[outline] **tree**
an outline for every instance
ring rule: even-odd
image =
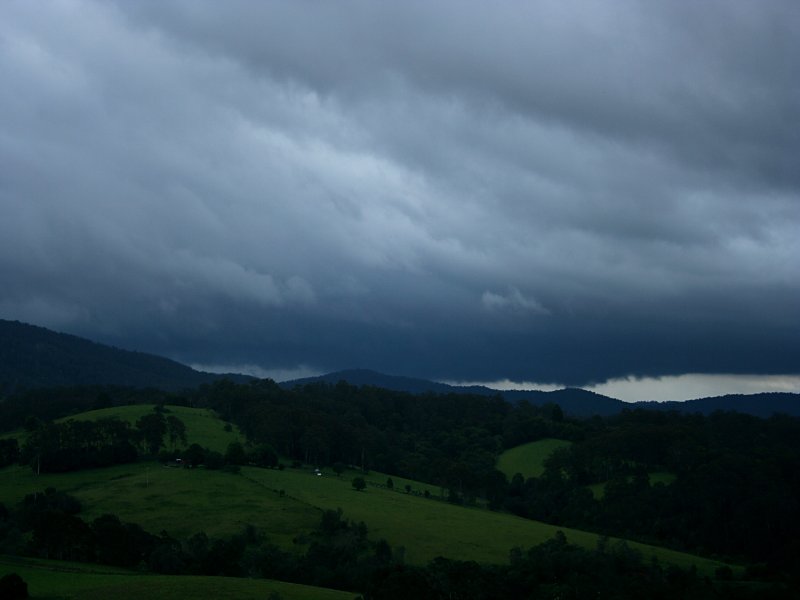
[[[365,481],[362,477],[355,477],[352,481],[352,486],[356,491],[360,491],[364,490],[366,486],[366,482]]]
[[[11,600],[24,599],[29,597],[27,586],[27,583],[16,573],[9,573],[0,578],[0,598]]]
[[[387,480],[386,485],[387,488],[391,490],[394,488],[394,484],[392,479],[390,476]]]
[[[207,469],[214,470],[222,469],[226,464],[226,458],[220,453],[209,449],[205,449],[204,464]],[[236,463],[228,463],[232,465]]]
[[[42,427],[43,423],[38,417],[31,415],[26,418],[24,426],[26,432],[31,433],[38,430]]]
[[[184,461],[193,467],[200,465],[205,461],[206,450],[196,443],[192,443],[184,453]]]
[[[171,445],[172,445],[173,449],[177,441],[179,441],[185,446],[187,441],[185,424],[178,418],[173,415],[169,415],[166,419],[166,425]]]
[[[333,471],[339,476],[343,473],[345,469],[345,465],[341,462],[334,462],[332,466]]]
[[[135,566],[148,556],[158,542],[158,538],[146,532],[139,525],[128,523],[122,523],[116,515],[106,514],[95,519],[90,526],[93,534],[95,557],[98,562],[120,566]]]
[[[16,463],[19,459],[20,454],[18,442],[16,438],[5,439],[0,440],[0,468]]]
[[[278,456],[273,447],[268,444],[258,444],[249,454],[249,460],[258,466],[272,468],[278,466]]]
[[[231,442],[228,446],[224,457],[227,464],[243,465],[246,461],[246,455],[241,443],[237,442]]]
[[[163,444],[163,438],[167,430],[167,423],[165,418],[162,413],[151,413],[139,418],[136,422],[136,426],[139,430],[143,442],[145,447],[151,454],[155,455]]]

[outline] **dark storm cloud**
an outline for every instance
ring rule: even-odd
[[[800,128],[800,7],[790,2],[538,3],[97,2],[5,3],[0,10],[0,269],[0,314],[202,364],[249,364],[265,369],[331,369],[358,366],[446,379],[510,379],[582,383],[631,374],[652,376],[690,372],[798,373],[800,288]]]

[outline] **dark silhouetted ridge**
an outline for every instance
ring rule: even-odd
[[[175,361],[147,353],[129,351],[93,342],[83,338],[16,321],[0,320],[0,393],[7,393],[18,390],[45,387],[80,385],[113,385],[143,388],[152,387],[167,390],[178,390],[192,387],[218,379],[223,376],[197,371]],[[233,376],[241,380],[247,378],[243,376]]]
[[[355,369],[339,371],[319,376],[282,382],[280,385],[288,390],[295,386],[318,382],[334,384],[340,381],[345,381],[352,385],[361,386],[366,385],[415,394],[432,393],[446,394],[451,393],[490,396],[499,395],[511,402],[527,400],[533,404],[557,403],[567,413],[576,416],[607,415],[616,414],[629,405],[621,401],[578,388],[568,388],[551,392],[537,391],[502,391],[478,385],[470,386],[456,386],[422,379],[384,374],[364,369]]]
[[[625,402],[586,390],[578,388],[567,388],[553,391],[525,390],[502,391],[482,386],[455,386],[423,379],[385,374],[365,369],[353,369],[334,372],[323,375],[288,381],[279,384],[286,390],[295,386],[319,382],[334,384],[342,380],[357,386],[371,386],[414,394],[433,393],[446,394],[450,393],[494,396],[499,394],[509,402],[515,403],[525,400],[537,405],[551,403],[558,404],[566,414],[579,417],[615,415],[626,409],[672,410],[687,413],[710,414],[717,410],[732,411],[763,417],[778,413],[800,416],[800,394],[786,393],[762,393],[746,395],[728,395],[684,401],[656,402],[649,401]]]

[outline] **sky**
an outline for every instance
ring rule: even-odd
[[[208,368],[268,374],[283,379],[353,367],[439,380],[583,386],[651,399],[692,389],[800,389],[800,4],[794,0],[629,1],[435,2],[181,0],[4,2],[0,12],[0,315]]]

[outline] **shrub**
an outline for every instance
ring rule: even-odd
[[[11,600],[24,599],[29,597],[28,593],[27,584],[17,573],[10,573],[0,578],[0,598]]]

